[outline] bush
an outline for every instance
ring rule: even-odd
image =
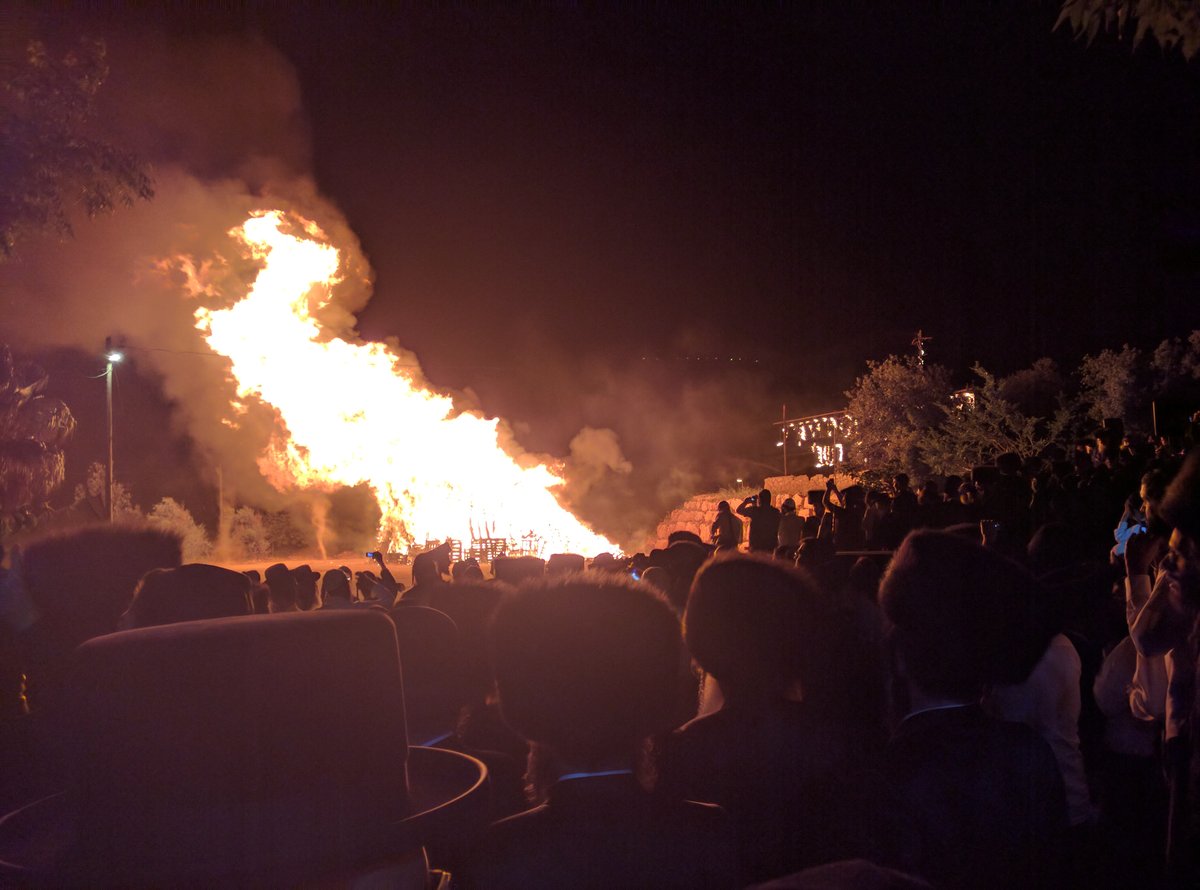
[[[169,497],[165,497],[149,512],[148,521],[154,527],[174,532],[181,538],[183,562],[187,563],[204,561],[211,555],[211,543],[207,532],[204,527],[197,523],[186,507]]]
[[[262,514],[250,507],[240,507],[233,515],[230,530],[230,541],[235,554],[244,559],[255,559],[268,556],[271,552],[270,540],[264,523]]]
[[[266,514],[263,518],[263,522],[271,553],[280,556],[287,556],[301,551],[309,546],[309,541],[303,530],[296,526],[291,512],[286,510]]]

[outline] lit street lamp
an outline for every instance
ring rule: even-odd
[[[114,479],[113,454],[113,366],[123,360],[124,354],[117,348],[113,348],[111,337],[105,340],[107,415],[107,435],[108,453],[106,479],[107,487],[107,502],[108,520],[111,524],[114,519],[114,503],[113,499]]]

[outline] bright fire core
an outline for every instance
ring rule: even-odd
[[[379,343],[354,343],[326,334],[314,314],[328,304],[339,281],[339,253],[313,224],[298,220],[311,238],[286,232],[281,212],[256,214],[232,232],[263,265],[244,298],[227,309],[197,309],[197,326],[212,349],[230,359],[239,399],[256,398],[276,409],[282,428],[258,463],[264,474],[278,489],[369,485],[382,512],[379,545],[400,552],[429,541],[456,540],[466,545],[475,537],[500,538],[542,552],[598,553],[618,548],[589,529],[558,503],[553,491],[564,482],[552,468],[539,462],[523,466],[500,446],[497,420],[456,412],[451,399],[421,387],[388,347]]]

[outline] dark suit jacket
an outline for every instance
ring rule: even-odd
[[[685,801],[666,801],[646,793],[630,775],[562,780],[551,791],[547,804],[493,824],[466,875],[468,886],[485,890],[546,887],[595,888],[728,888],[736,886],[732,836],[727,818],[718,808]]]
[[[762,710],[741,711],[728,705],[720,711],[691,721],[663,742],[659,760],[659,789],[671,796],[716,803],[728,812],[735,824],[741,879],[747,883],[762,881],[850,855],[857,850],[847,832],[847,808],[852,799],[847,789],[851,752],[845,732],[805,704],[781,701]]]
[[[1058,881],[1066,816],[1065,795],[1059,770],[1050,747],[1028,726],[991,719],[976,705],[922,712],[903,721],[883,755],[876,815],[882,856],[888,864],[921,875],[939,887],[964,888],[1054,886]]]

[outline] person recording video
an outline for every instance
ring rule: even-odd
[[[771,504],[772,493],[764,488],[757,496],[751,495],[744,499],[735,512],[750,519],[748,538],[750,550],[773,553],[776,548],[781,515],[779,510]]]

